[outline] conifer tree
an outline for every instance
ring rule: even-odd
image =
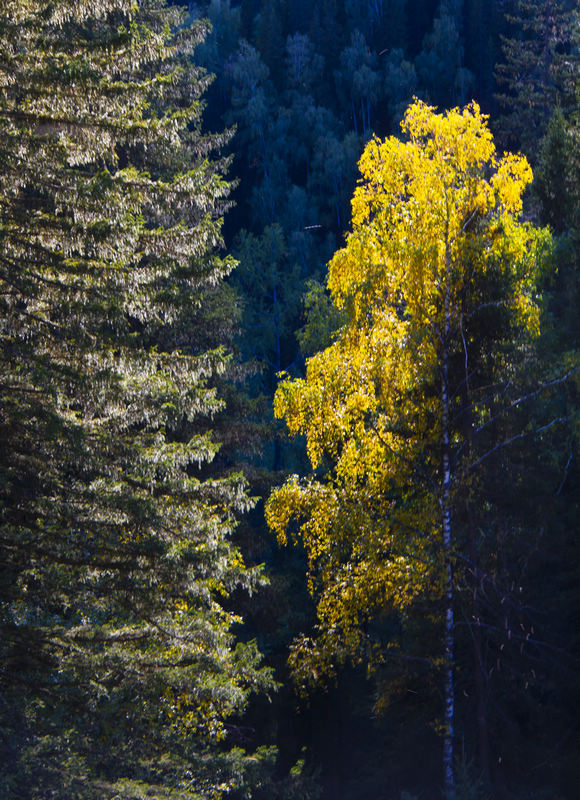
[[[248,569],[229,539],[238,514],[250,505],[241,476],[212,474],[211,462],[219,447],[211,432],[211,418],[223,405],[212,384],[228,363],[223,348],[206,344],[219,338],[220,303],[214,291],[233,263],[216,255],[229,188],[216,154],[226,137],[201,134],[201,98],[209,79],[191,65],[189,53],[204,35],[203,25],[179,30],[180,12],[157,0],[26,0],[6,0],[0,11],[0,678],[0,793],[5,798],[214,797],[246,781],[247,758],[228,741],[228,718],[242,711],[251,691],[271,685],[254,644],[235,643],[231,627],[240,621],[227,598],[236,587],[256,587],[260,571]],[[214,331],[203,341],[186,330],[192,319]],[[211,296],[210,316],[201,305]]]
[[[578,79],[578,54],[572,46],[571,38],[578,12],[568,0],[519,0],[516,13],[507,17],[513,28],[513,36],[502,38],[505,61],[497,66],[496,78],[501,90],[496,96],[505,113],[498,121],[498,126],[505,140],[510,147],[520,148],[532,158],[536,146],[544,134],[556,103],[574,95],[574,85]]]

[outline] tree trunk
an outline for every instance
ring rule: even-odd
[[[479,587],[480,578],[479,561],[471,496],[466,498],[466,515],[467,519],[472,592],[472,604],[470,617],[468,621],[470,626],[473,660],[476,708],[477,743],[480,768],[485,781],[489,782],[490,774],[487,708],[487,689],[488,677],[484,661],[481,621],[482,614]],[[469,355],[463,328],[463,319],[461,319],[461,332],[465,356],[465,370],[463,396],[463,438],[467,445],[467,461],[470,462],[473,456],[473,405],[471,396],[469,376]]]
[[[468,517],[471,567],[473,576],[472,619],[472,635],[476,701],[477,729],[479,764],[484,779],[489,782],[490,774],[488,728],[487,715],[487,690],[486,686],[487,678],[483,657],[483,649],[481,623],[481,610],[479,596],[479,574],[477,548],[475,538],[475,529],[471,505],[468,501]]]
[[[451,264],[448,231],[446,229],[446,269],[444,311],[444,325],[442,363],[442,429],[443,451],[442,456],[443,478],[441,504],[443,532],[443,545],[446,573],[446,608],[445,621],[444,688],[445,706],[443,752],[444,788],[446,797],[450,799],[454,796],[455,783],[454,776],[454,717],[455,707],[454,674],[454,623],[453,592],[451,503],[450,417],[449,364],[449,356],[451,321],[450,316]]]
[[[444,375],[442,385],[443,415],[443,482],[442,505],[443,527],[443,544],[446,567],[446,603],[445,626],[445,652],[444,656],[445,672],[445,726],[443,750],[444,784],[446,797],[452,798],[454,793],[454,675],[454,619],[453,596],[453,572],[451,560],[452,546],[451,504],[450,492],[451,484],[449,417],[448,357],[448,346],[445,344],[444,359]]]

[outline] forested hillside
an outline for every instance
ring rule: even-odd
[[[578,464],[580,364],[580,18],[577,0],[67,0],[5,0],[0,9],[0,795],[10,800],[153,798],[295,800],[573,800],[580,780],[580,472]]]

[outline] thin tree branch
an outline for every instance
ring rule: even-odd
[[[504,441],[500,442],[475,461],[468,465],[463,470],[463,472],[467,472],[475,468],[489,457],[495,452],[503,448],[508,446],[516,441],[529,436],[535,436],[559,423],[567,422],[569,417],[558,417],[545,425],[532,431],[523,432],[515,435]]]

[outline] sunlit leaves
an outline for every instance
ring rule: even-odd
[[[332,658],[356,657],[369,645],[362,632],[373,615],[404,608],[427,593],[434,600],[442,596],[445,579],[442,521],[443,486],[442,451],[446,419],[441,388],[444,354],[468,353],[465,325],[482,312],[484,282],[501,283],[503,295],[491,304],[503,307],[522,329],[537,332],[539,313],[534,292],[537,251],[547,236],[518,220],[522,194],[532,175],[526,159],[512,154],[498,159],[487,121],[476,104],[440,114],[418,100],[408,108],[401,127],[408,138],[372,139],[358,162],[361,175],[352,203],[352,231],[329,265],[328,285],[333,301],[348,316],[334,343],[308,360],[306,378],[281,380],[274,402],[276,416],[284,418],[292,435],[303,434],[314,473],[305,480],[295,476],[273,493],[266,509],[269,525],[283,543],[290,533],[304,542],[309,564],[309,585],[317,600],[319,639],[311,646],[304,641],[293,650],[292,665],[302,681],[309,667],[318,673],[331,669]],[[463,430],[451,427],[449,447],[461,451]],[[460,374],[458,387],[446,402],[456,404],[461,395]]]

